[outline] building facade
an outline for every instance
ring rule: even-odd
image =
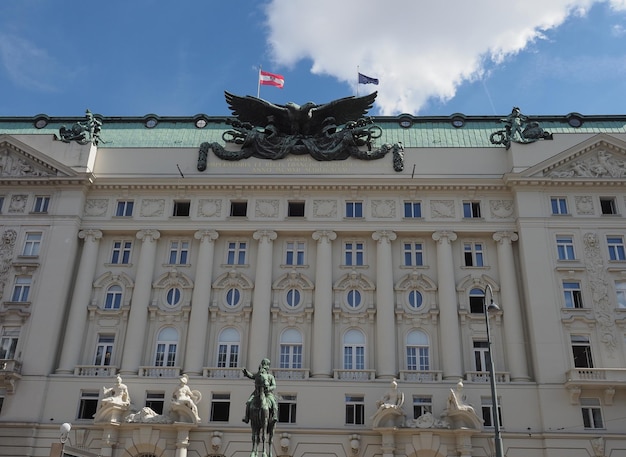
[[[494,454],[494,424],[498,416],[506,457],[614,457],[626,451],[626,116],[536,116],[535,120],[546,134],[529,140],[521,131],[505,130],[498,116],[379,117],[375,152],[386,144],[403,146],[372,161],[355,156],[325,161],[294,153],[278,159],[250,157],[227,161],[202,145],[222,142],[230,128],[223,117],[98,117],[97,132],[82,118],[0,118],[0,456],[48,456],[59,439],[59,425],[68,422],[72,428],[62,440],[65,454],[75,456],[247,456],[251,450],[250,427],[241,420],[253,386],[242,370],[255,371],[263,358],[270,358],[279,406],[272,454],[279,456],[487,457]],[[498,411],[490,393],[489,363],[494,359]],[[501,307],[486,320],[484,305],[486,295]],[[178,389],[187,385],[192,393],[182,407]],[[238,151],[241,145],[226,144],[226,150]]]

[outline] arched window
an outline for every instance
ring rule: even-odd
[[[280,335],[280,360],[279,365],[281,369],[298,369],[302,368],[302,335],[297,329],[287,329]]]
[[[123,293],[122,287],[118,285],[111,285],[107,290],[105,300],[105,304],[104,309],[119,309],[122,303]]]
[[[484,313],[484,304],[485,294],[484,290],[477,288],[473,288],[470,292],[469,297],[470,313],[480,313],[480,314]]]
[[[350,370],[365,370],[365,337],[362,331],[354,329],[345,332],[343,340],[343,369]]]
[[[166,366],[167,367],[174,367],[176,364],[176,354],[179,335],[177,329],[170,327],[166,327],[161,330],[158,335],[157,342],[155,360],[155,366],[160,367]]]
[[[430,370],[429,339],[427,334],[420,330],[413,330],[406,335],[406,358],[407,370],[420,371],[426,371]]]
[[[217,366],[223,368],[231,368],[238,367],[238,361],[240,341],[240,332],[233,328],[227,328],[222,330],[219,336],[217,362]]]

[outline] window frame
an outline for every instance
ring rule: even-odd
[[[147,390],[146,393],[144,405],[152,410],[158,414],[163,414],[164,407],[165,403],[165,391],[155,391]]]
[[[574,242],[574,237],[570,235],[556,235],[555,239],[557,251],[557,257],[559,261],[572,261],[577,260],[576,257]]]
[[[94,355],[93,364],[96,366],[110,366],[113,357],[113,353],[115,342],[115,334],[98,334],[98,338],[96,344]],[[105,341],[105,339],[110,339],[109,341]]]
[[[406,369],[412,371],[430,371],[431,367],[430,350],[430,341],[428,335],[423,331],[419,329],[414,329],[407,333],[405,341],[405,357]],[[423,337],[426,341],[410,341],[411,336]]]
[[[489,428],[495,428],[495,423],[493,399],[490,395],[489,397],[481,397],[481,404],[482,418],[484,422],[484,427]],[[503,426],[502,419],[502,409],[500,397],[498,397],[498,412],[497,417],[500,428],[504,427]]]
[[[115,217],[132,217],[134,209],[134,200],[118,200],[116,207]]]
[[[603,414],[600,401],[598,398],[593,398],[585,397],[580,399],[581,410],[583,421],[583,425],[585,429],[591,429],[596,430],[605,428],[604,423]]]
[[[5,326],[1,328],[0,335],[0,359],[9,360],[14,360],[16,354],[20,336],[21,332],[21,327],[13,326]]]
[[[32,286],[32,282],[33,278],[29,275],[19,275],[15,277],[12,291],[11,296],[11,302],[18,303],[29,303],[30,294]]]
[[[27,231],[24,236],[23,248],[21,255],[23,257],[38,257],[40,253],[43,236],[43,232],[39,231]],[[37,236],[38,234],[39,239],[28,239],[32,236]]]
[[[108,310],[118,310],[122,307],[123,303],[124,288],[119,284],[112,284],[106,289],[104,300],[103,309]],[[115,291],[111,289],[116,288]]]
[[[289,240],[285,242],[285,265],[294,266],[301,266],[305,265],[306,247],[306,242],[302,240]]]
[[[187,239],[177,239],[173,240],[170,240],[168,252],[168,265],[189,265],[190,255],[191,242]]]
[[[365,405],[364,396],[357,394],[353,395],[349,394],[345,394],[345,425],[365,425]]]
[[[617,200],[615,197],[599,197],[601,215],[618,215],[619,213],[618,211]]]
[[[34,197],[33,208],[32,213],[39,213],[44,214],[48,213],[49,206],[51,198],[49,195],[37,195]]]
[[[488,341],[484,340],[473,340],[472,348],[473,360],[473,364],[475,371],[485,373],[489,371],[489,366],[491,362],[491,357],[489,345]]]
[[[79,404],[77,414],[77,419],[82,420],[89,420],[93,421],[93,417],[97,410],[98,403],[99,399],[99,392],[96,390],[81,390],[79,400]]]
[[[344,266],[365,266],[365,242],[357,240],[348,240],[343,242],[343,254]]]
[[[482,218],[481,205],[481,201],[463,201],[463,219],[478,219]]]
[[[305,218],[305,207],[306,209],[305,201],[288,201],[287,210],[287,217],[292,218]]]
[[[111,253],[110,264],[117,265],[129,265],[131,260],[132,253],[133,241],[125,239],[121,239],[117,240],[112,240],[112,249]]]
[[[424,266],[424,243],[420,241],[404,241],[403,244],[403,256],[404,262],[403,266],[410,267],[419,267]]]
[[[297,394],[293,393],[280,393],[277,397],[281,400],[278,400],[278,422],[286,424],[295,424],[297,415]]]
[[[247,265],[248,249],[248,242],[246,241],[235,240],[226,242],[226,265]]]
[[[363,201],[355,200],[345,201],[345,212],[346,210],[345,217],[348,218],[363,218]]]
[[[575,368],[594,368],[593,356],[590,338],[586,335],[576,334],[572,334],[570,337],[570,342],[573,360],[573,364]]]
[[[624,241],[624,237],[620,235],[606,235],[607,244],[607,248],[609,257],[609,261],[614,262],[622,262],[626,261],[626,245]]]
[[[191,200],[174,200],[173,204],[172,213],[172,217],[189,217],[191,210]]]
[[[562,280],[562,286],[564,302],[564,308],[573,309],[583,309],[584,305],[581,282],[577,280]]]
[[[550,201],[551,205],[551,215],[569,215],[568,204],[566,197],[551,197]]]
[[[404,201],[404,218],[409,219],[422,218],[422,214],[421,201]]]
[[[463,248],[464,266],[469,267],[480,268],[485,266],[485,247],[483,242],[473,241],[463,242]]]
[[[432,409],[433,405],[432,400],[432,396],[428,395],[423,395],[413,394],[413,419],[417,419],[426,413],[432,413]]]
[[[212,392],[211,404],[210,413],[210,422],[228,422],[230,414],[231,398],[230,393],[220,392]]]

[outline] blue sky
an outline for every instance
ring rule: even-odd
[[[43,113],[53,116],[82,116],[86,108],[106,116],[141,116],[148,114],[183,116],[204,113],[218,116],[231,114],[224,101],[224,89],[239,95],[257,95],[258,67],[285,76],[285,89],[262,86],[260,97],[275,103],[315,101],[320,104],[356,93],[357,70],[380,81],[380,85],[358,85],[359,95],[378,90],[378,98],[372,114],[448,115],[459,112],[471,115],[507,114],[516,105],[526,114],[626,114],[626,0],[528,0],[524,2],[411,0],[375,0],[238,0],[216,1],[109,0],[101,2],[37,0],[1,1],[0,6],[0,116],[32,116]]]

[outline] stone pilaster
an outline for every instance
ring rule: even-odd
[[[88,311],[87,307],[90,301],[97,264],[99,242],[103,235],[100,230],[83,230],[78,233],[79,238],[84,239],[84,243],[81,258],[71,302],[59,366],[56,373],[73,373],[75,366],[79,364],[79,359],[83,346],[83,330],[86,326]]]

